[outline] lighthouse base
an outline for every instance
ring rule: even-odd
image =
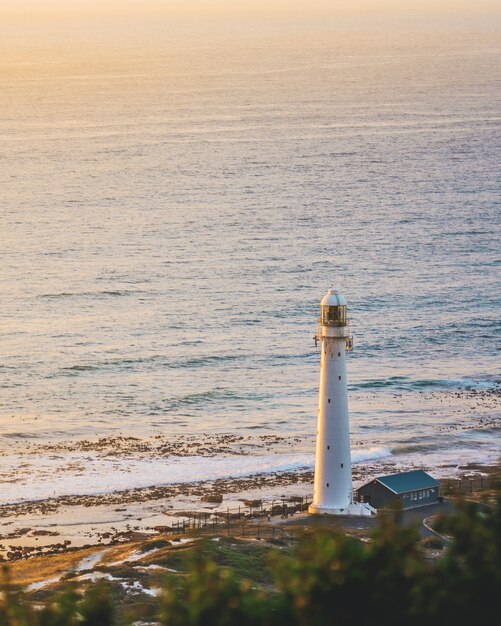
[[[308,511],[311,514],[323,514],[343,516],[371,516],[376,514],[377,510],[365,503],[352,503],[343,508],[336,508],[324,507],[313,504],[309,506]]]

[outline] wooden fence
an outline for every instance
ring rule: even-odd
[[[179,519],[171,524],[170,531],[177,535],[189,533],[213,535],[238,535],[244,537],[250,537],[283,540],[298,536],[298,529],[270,523],[272,518],[279,516],[284,520],[299,513],[306,512],[311,501],[304,497],[296,497],[288,500],[273,500],[268,506],[261,502],[257,505],[251,506],[241,506],[224,510],[216,510],[209,512],[191,512],[181,513]]]
[[[440,481],[440,492],[442,496],[459,494],[466,495],[481,490],[494,488],[500,486],[501,480],[499,475],[490,475],[486,476],[476,476],[469,478],[464,477],[455,479],[447,479]]]

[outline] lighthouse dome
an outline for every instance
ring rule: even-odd
[[[347,314],[347,309],[346,302],[344,298],[336,288],[330,288],[328,292],[321,301],[320,323],[324,326],[334,326],[339,327],[348,325]]]
[[[324,297],[321,302],[321,306],[335,306],[346,305],[346,302],[344,298],[340,293],[338,289],[330,288],[327,293]]]

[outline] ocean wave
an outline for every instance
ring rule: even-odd
[[[415,379],[405,376],[393,376],[381,379],[372,379],[349,385],[349,390],[362,390],[384,388],[391,388],[410,391],[414,390],[439,389],[447,389],[466,390],[470,389],[479,390],[494,390],[500,388],[500,382],[495,380],[476,380],[471,378],[459,379]]]
[[[73,365],[75,366],[71,366],[60,368],[64,372],[71,372],[75,373],[82,372],[95,371],[100,368],[92,365]]]
[[[29,467],[24,466],[23,471],[17,472],[22,456],[0,457],[0,474],[16,475],[16,483],[2,485],[3,489],[2,498],[3,502],[15,502],[41,500],[54,497],[69,495],[93,495],[149,487],[195,483],[223,478],[241,478],[261,474],[309,469],[313,468],[313,456],[308,454],[263,455],[204,457],[206,456],[192,456],[184,458],[154,458],[134,459],[100,458],[87,452],[83,454],[71,454],[61,458],[40,455],[33,459]]]
[[[2,499],[4,503],[39,500],[61,496],[94,495],[134,489],[195,483],[220,479],[233,479],[274,473],[311,471],[314,467],[314,456],[313,452],[273,454],[223,455],[213,456],[161,457],[149,455],[128,458],[102,456],[94,452],[85,451],[81,453],[74,452],[60,455],[40,454],[28,458],[24,455],[11,454],[0,457],[0,475],[15,477],[15,481],[2,483]],[[485,464],[496,462],[500,452],[491,447],[475,448],[456,447],[425,451],[421,445],[392,449],[382,446],[352,450],[352,461],[354,465],[367,463],[377,467],[366,469],[380,473],[400,471],[425,466],[437,476],[442,475],[450,476],[454,470],[470,462]]]
[[[223,478],[243,478],[257,475],[312,470],[314,466],[314,455],[310,453],[271,454],[263,455],[200,456],[156,458],[152,457],[125,459],[114,457],[106,458],[87,451],[83,453],[73,453],[59,456],[47,455],[38,455],[29,459],[30,468],[26,466],[26,457],[16,455],[0,458],[0,473],[16,475],[16,484],[4,484],[3,502],[16,502],[43,499],[67,495],[92,495],[138,488],[195,483]],[[388,448],[374,447],[354,452],[353,463],[380,459],[392,455]],[[22,471],[16,471],[24,463]]]
[[[463,446],[467,444],[469,450],[495,448],[499,442],[494,436],[498,435],[501,429],[493,427],[484,428],[474,428],[446,436],[434,436],[432,441],[425,442],[425,438],[415,438],[415,443],[410,440],[403,444],[392,447],[393,455],[397,456],[421,453],[439,453],[444,452],[449,453],[459,445]]]
[[[140,290],[114,289],[110,290],[105,290],[82,292],[70,292],[48,293],[37,296],[42,299],[55,299],[78,298],[98,298],[119,297],[142,294],[147,294],[148,292]]]
[[[244,359],[244,355],[225,354],[227,355],[211,355],[182,359],[177,359],[173,360],[165,355],[154,355],[145,357],[129,358],[131,357],[113,359],[89,364],[77,364],[60,368],[57,372],[51,373],[48,377],[53,378],[59,375],[77,375],[78,373],[93,372],[108,370],[128,370],[148,365],[163,367],[167,369],[184,369],[209,367],[217,365],[222,365]]]
[[[387,447],[372,447],[367,449],[354,450],[351,455],[352,459],[352,463],[358,463],[366,461],[376,460],[392,456],[392,451]]]
[[[216,388],[203,392],[196,392],[173,398],[167,399],[156,405],[149,407],[155,414],[184,407],[202,407],[206,405],[223,401],[236,402],[259,401],[269,397],[263,394],[235,392],[229,389]]]
[[[436,451],[442,449],[446,449],[450,448],[450,441],[448,445],[436,443],[437,444],[424,444],[426,443],[418,444],[408,444],[395,446],[393,449],[393,454],[396,456],[415,453],[418,452],[429,452]]]
[[[217,364],[224,364],[226,363],[244,359],[244,355],[225,354],[227,355],[215,355],[203,356],[176,361],[176,362],[169,365],[169,368],[179,368],[183,369],[188,368],[193,368],[209,366]]]

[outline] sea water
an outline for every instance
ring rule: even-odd
[[[1,262],[0,437],[0,500],[7,501],[313,467],[320,355],[313,342],[321,297],[332,284],[346,296],[355,347],[348,360],[351,429],[354,462],[391,460],[391,469],[419,466],[443,474],[464,463],[492,464],[499,453],[499,192],[501,47],[496,33],[367,30],[346,32],[331,24],[163,24],[66,27],[58,23],[43,27],[3,29],[0,69],[0,258]],[[219,442],[212,454],[162,455],[150,444],[157,436],[196,443],[227,434],[243,444],[236,452]],[[111,440],[121,435],[145,446],[128,453]]]

